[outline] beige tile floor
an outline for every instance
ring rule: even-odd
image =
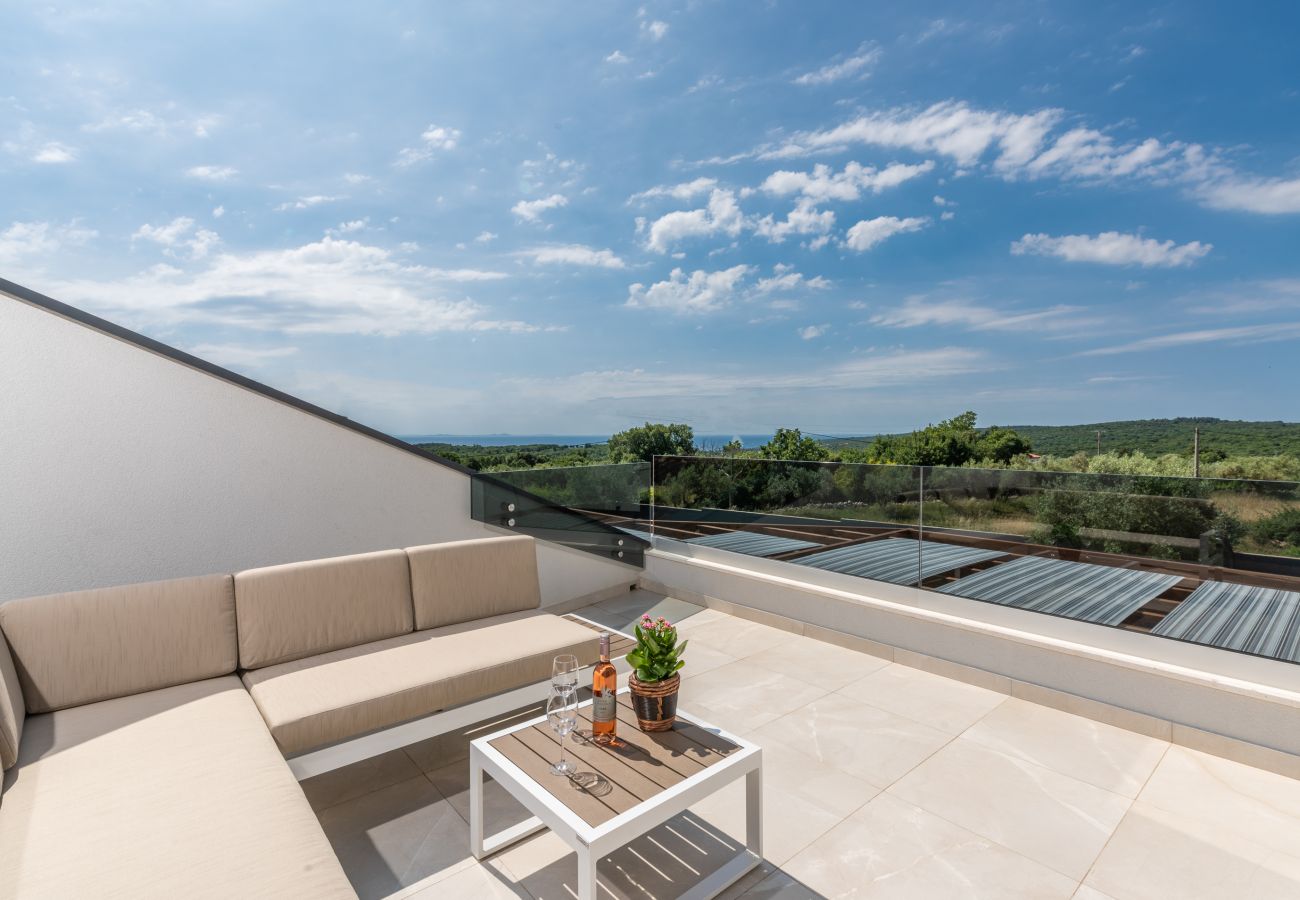
[[[1106,898],[1294,898],[1300,896],[1300,782],[1101,723],[644,591],[583,610],[590,619],[624,630],[645,611],[678,621],[690,639],[681,705],[701,718],[748,737],[764,747],[765,864],[723,895],[732,898],[899,897]],[[507,717],[308,780],[305,790],[360,897],[477,898],[511,897],[562,900],[576,896],[576,859],[558,839],[543,832],[479,865],[468,853],[468,740],[509,724]],[[672,898],[736,851],[744,829],[743,788],[738,782],[599,863],[601,898]],[[501,788],[489,783],[486,808],[490,830],[521,820],[526,814]]]

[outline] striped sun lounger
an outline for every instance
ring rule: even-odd
[[[1182,579],[1178,576],[1036,557],[1023,557],[977,573],[940,588],[945,593],[1107,625],[1117,625],[1148,602]]]
[[[842,547],[793,560],[795,563],[870,579],[898,584],[915,584],[918,579],[918,541],[910,538],[888,538],[882,540]],[[920,577],[924,578],[1003,555],[1000,551],[991,551],[931,541],[920,541]]]
[[[770,535],[743,531],[736,531],[691,538],[686,542],[756,556],[768,556],[791,551],[818,547],[818,543]]]
[[[1153,633],[1203,644],[1296,662],[1300,662],[1300,593],[1276,589],[1216,581],[1203,583],[1152,629]]]

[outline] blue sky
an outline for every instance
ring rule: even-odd
[[[795,427],[826,434],[908,429],[973,408],[985,423],[1060,423],[1184,414],[1297,420],[1300,335],[1300,8],[1291,3],[1094,3],[878,4],[805,2],[314,4],[229,1],[198,9],[152,2],[11,6],[3,12],[7,59],[0,73],[0,274],[393,433],[606,433],[646,419],[684,421],[707,433]]]

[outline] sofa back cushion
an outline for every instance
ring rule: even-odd
[[[0,605],[0,627],[9,643],[28,713],[36,714],[234,673],[237,663],[236,623],[232,579],[230,575],[211,575],[14,600]]]
[[[406,555],[402,550],[390,550],[247,570],[234,575],[239,637],[239,665],[245,669],[255,669],[411,632],[413,619],[409,567]]]
[[[440,627],[540,607],[540,592],[534,538],[527,536],[506,536],[444,543],[408,548],[415,616],[415,628],[419,630]]]
[[[25,706],[18,677],[7,643],[0,633],[0,770],[7,770],[16,763],[25,717]]]

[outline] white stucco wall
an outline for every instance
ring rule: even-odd
[[[499,533],[470,519],[468,476],[0,293],[0,599],[198,574]],[[543,603],[552,604],[636,581],[638,570],[565,548],[538,544]]]

